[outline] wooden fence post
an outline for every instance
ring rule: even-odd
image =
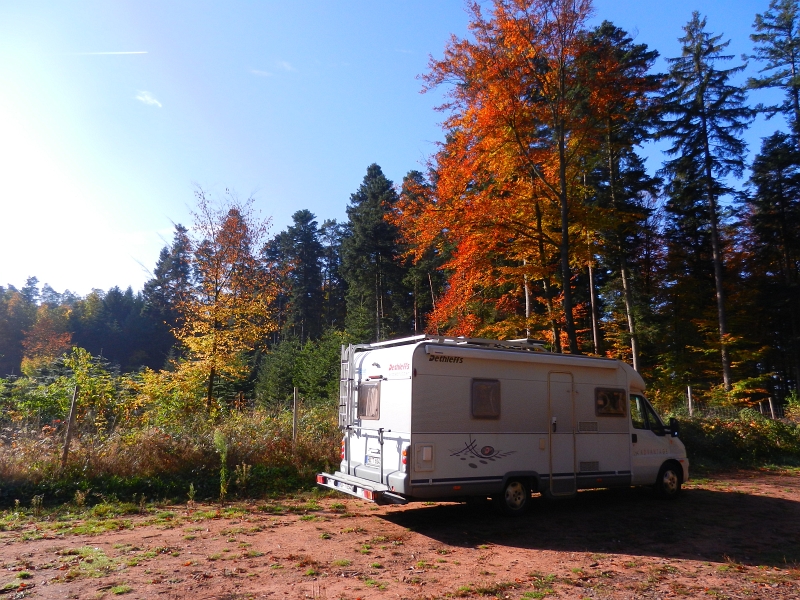
[[[76,405],[79,392],[79,385],[76,384],[73,395],[68,419],[64,445],[61,464],[61,469],[65,468],[67,461],[72,432],[74,426]]]
[[[691,386],[687,386],[688,405],[688,409],[689,417],[693,417],[693,403]]]
[[[774,421],[776,419],[776,415],[775,411],[774,402],[772,397],[769,397],[768,399],[771,416],[771,417]]]
[[[296,444],[297,433],[298,425],[298,403],[299,397],[298,392],[298,388],[294,386],[293,391],[293,427],[292,432],[293,448]]]

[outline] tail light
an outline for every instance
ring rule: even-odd
[[[341,460],[345,460],[345,454],[346,442],[344,437],[341,442],[341,447],[340,454]]]
[[[410,450],[410,446],[405,446],[401,453],[401,471],[406,472],[408,465],[408,457]]]

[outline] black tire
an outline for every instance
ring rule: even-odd
[[[504,489],[501,495],[496,498],[499,505],[504,514],[511,516],[518,516],[524,514],[530,506],[531,500],[531,494],[529,486],[525,481],[517,479],[512,479],[506,482]]]
[[[674,463],[665,463],[659,471],[655,485],[655,490],[658,495],[663,498],[670,499],[676,498],[680,494],[682,482],[682,469]]]

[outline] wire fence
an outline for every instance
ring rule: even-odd
[[[706,418],[731,419],[735,419],[739,417],[742,408],[732,407],[710,406],[704,403],[694,402],[691,405],[687,404],[682,412],[688,416]],[[784,406],[773,401],[765,400],[751,407],[755,411],[760,413],[764,417],[770,419],[782,419],[787,418],[786,410]]]

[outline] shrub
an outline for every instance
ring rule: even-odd
[[[690,460],[695,463],[705,464],[753,466],[767,463],[786,464],[800,464],[800,426],[793,423],[764,418],[761,414],[751,409],[743,409],[737,418],[731,419],[709,418],[681,419],[681,437],[686,446]]]
[[[18,498],[27,503],[34,495],[43,495],[46,503],[73,500],[76,491],[90,489],[96,494],[114,493],[121,499],[132,499],[135,494],[144,494],[148,497],[170,497],[183,500],[190,483],[195,486],[199,498],[218,498],[220,490],[220,464],[219,441],[224,439],[227,449],[227,465],[251,465],[248,479],[239,483],[238,493],[254,495],[312,485],[315,473],[338,462],[339,433],[336,424],[335,408],[315,407],[300,413],[298,439],[293,448],[291,411],[271,412],[260,409],[229,413],[216,420],[195,417],[167,428],[148,425],[121,427],[105,438],[86,436],[73,438],[66,468],[61,469],[62,440],[60,436],[44,434],[32,429],[17,429],[5,444],[0,446],[0,504],[8,505]]]

